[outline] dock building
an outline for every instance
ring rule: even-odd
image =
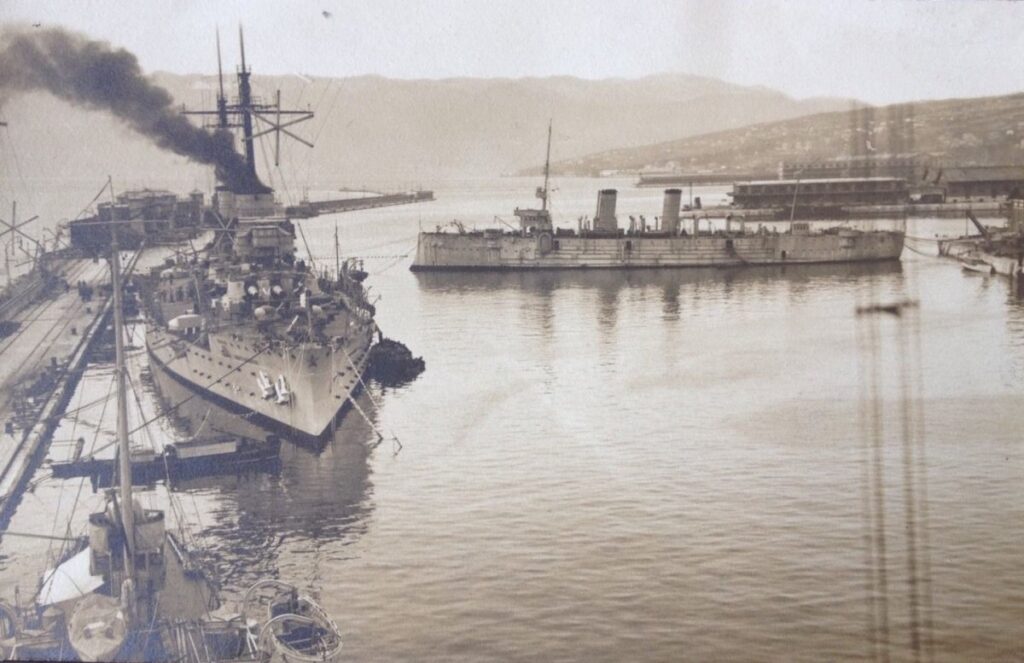
[[[839,178],[784,180],[766,180],[735,183],[732,194],[734,206],[750,209],[802,207],[821,207],[859,205],[887,205],[908,203],[909,196],[906,179],[895,177],[866,177],[862,178]]]

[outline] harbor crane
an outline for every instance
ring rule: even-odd
[[[992,239],[990,234],[986,228],[981,224],[971,210],[967,210],[966,215],[967,217],[977,229],[983,238],[985,248],[990,249],[992,245]]]

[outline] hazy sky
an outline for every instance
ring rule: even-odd
[[[876,103],[916,99],[1010,93],[1024,88],[1024,2],[959,2],[843,1],[491,0],[160,0],[0,0],[0,20],[58,23],[135,51],[147,71],[212,72],[216,69],[213,30],[220,25],[228,69],[237,59],[237,23],[245,23],[248,59],[258,73],[291,73],[332,76],[371,74],[405,78],[574,75],[589,78],[634,77],[663,72],[686,72],[776,88],[795,96],[849,96]]]

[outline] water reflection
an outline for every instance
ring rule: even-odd
[[[710,268],[613,270],[562,270],[483,272],[456,271],[452,272],[414,272],[420,290],[425,292],[456,293],[508,289],[513,289],[535,295],[549,295],[561,289],[595,289],[605,293],[613,293],[630,288],[661,288],[667,303],[682,285],[721,284],[727,287],[737,283],[749,283],[785,281],[803,283],[827,279],[849,280],[869,276],[902,273],[902,264],[899,260],[874,263],[845,263],[763,266],[735,268]]]
[[[369,451],[377,440],[372,423],[377,415],[373,399],[365,392],[357,401],[369,422],[356,411],[349,411],[338,425],[334,435],[315,448],[282,438],[280,466],[276,473],[256,472],[191,480],[177,484],[175,489],[214,498],[216,505],[205,515],[200,538],[206,557],[217,569],[223,587],[239,591],[261,578],[282,576],[282,558],[297,548],[308,552],[310,548],[345,546],[366,532],[366,524],[373,507],[368,463]],[[266,436],[266,430],[219,406],[197,398],[189,399],[191,391],[157,368],[153,378],[164,403],[182,403],[176,408],[177,422],[195,433],[216,431],[252,437]]]

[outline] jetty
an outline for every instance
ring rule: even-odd
[[[354,211],[359,210],[434,201],[433,191],[427,190],[418,190],[409,192],[393,193],[367,192],[371,195],[330,200],[318,201],[304,200],[297,205],[286,207],[286,214],[293,218],[310,218],[322,215]]]
[[[90,349],[99,337],[98,331],[109,316],[109,295],[93,294],[104,292],[108,277],[106,262],[73,257],[62,262],[58,268],[65,282],[78,282],[79,288],[67,287],[22,309],[11,318],[19,327],[0,341],[0,397],[0,420],[4,424],[0,437],[0,521],[7,517],[21,492],[78,383]],[[129,259],[129,269],[138,256],[134,252]]]

